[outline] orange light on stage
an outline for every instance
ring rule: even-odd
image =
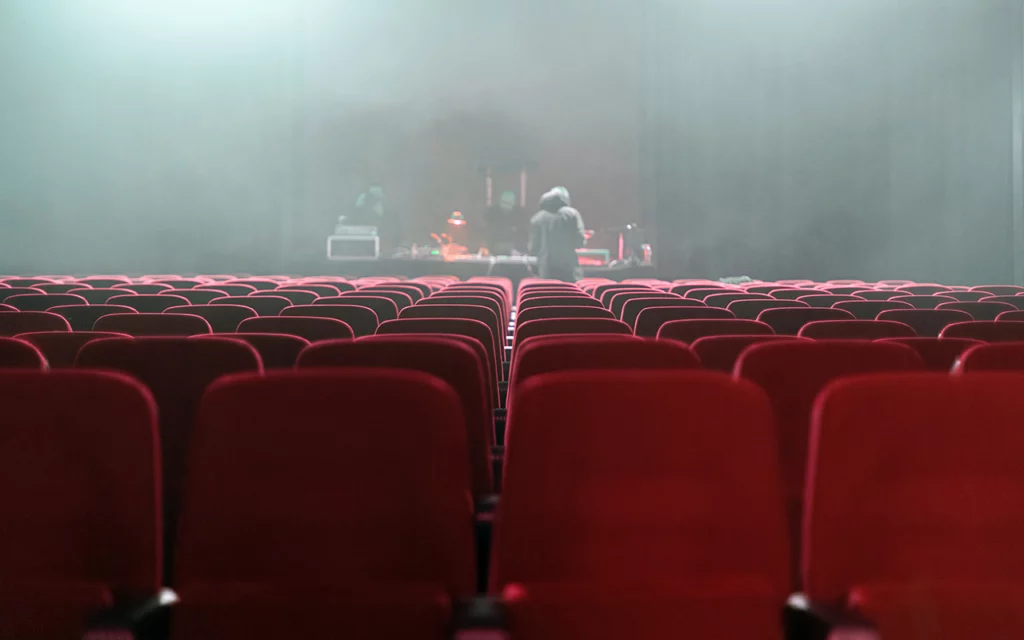
[[[450,225],[457,226],[465,226],[467,222],[460,211],[455,211],[447,221]]]

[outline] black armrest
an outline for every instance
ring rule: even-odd
[[[493,417],[494,423],[494,443],[499,446],[503,446],[505,439],[505,433],[507,421],[507,409],[495,409]]]
[[[498,383],[498,395],[500,404],[503,408],[507,406],[509,384],[506,380]]]
[[[493,514],[500,503],[500,496],[495,494],[481,497],[476,502],[476,512],[478,516],[484,514]]]
[[[453,636],[454,640],[464,640],[486,638],[507,638],[507,611],[502,601],[498,598],[486,596],[479,596],[471,599],[460,601],[455,605],[453,618],[454,622]]]
[[[133,640],[166,638],[169,633],[171,608],[178,602],[178,595],[170,589],[163,589],[157,593],[147,598],[131,598],[119,599],[113,607],[98,613],[87,622],[83,640]]]
[[[788,599],[784,614],[784,627],[786,640],[879,640],[880,636],[875,625],[859,614],[838,607],[812,602],[803,594],[795,594]]]

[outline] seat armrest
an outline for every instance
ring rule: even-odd
[[[179,600],[177,594],[169,589],[163,589],[151,596],[142,598],[131,598],[117,599],[115,605],[94,615],[87,621],[86,630],[83,635],[83,640],[143,640],[148,639],[159,640],[168,636],[170,625],[170,615],[173,607]]]
[[[454,625],[453,636],[454,640],[504,640],[509,637],[508,630],[507,610],[502,601],[498,598],[487,596],[479,596],[474,598],[460,601],[456,604],[454,612]]]
[[[880,636],[873,622],[854,612],[833,606],[812,602],[803,594],[794,594],[787,602],[784,612],[784,627],[786,640],[880,640]]]
[[[504,444],[507,421],[507,409],[495,409],[493,417],[494,427],[494,443],[499,446],[503,446]]]

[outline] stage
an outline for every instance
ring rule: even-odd
[[[333,276],[343,276],[355,278],[373,276],[402,276],[410,278],[432,275],[452,275],[464,280],[477,276],[495,276],[506,277],[515,282],[532,275],[529,265],[521,260],[485,259],[471,259],[447,261],[438,259],[381,258],[377,259],[341,259],[329,260],[325,258],[320,260],[289,264],[287,271],[291,274],[306,276],[326,275]],[[630,279],[655,277],[655,267],[646,265],[613,267],[583,267],[584,277],[603,277],[618,281]]]

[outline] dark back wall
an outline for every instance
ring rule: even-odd
[[[660,269],[665,275],[714,276],[747,274],[763,278],[903,278],[957,283],[1008,282],[1014,279],[1014,196],[1015,94],[1020,91],[1021,3],[1008,0],[947,1],[917,0],[831,0],[815,3],[792,0],[683,0],[653,3],[649,24],[654,53],[648,136],[658,212]]]

